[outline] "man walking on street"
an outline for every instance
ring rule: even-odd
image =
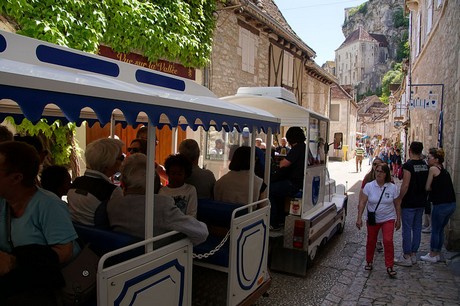
[[[423,143],[414,141],[410,144],[409,153],[410,160],[403,164],[403,178],[399,196],[395,201],[397,205],[401,205],[402,233],[402,237],[403,253],[399,259],[395,260],[396,265],[406,266],[410,267],[417,262],[416,253],[420,245],[421,240],[422,218],[427,199],[427,195],[425,189],[425,185],[428,174],[428,166],[422,158]]]
[[[356,172],[358,172],[358,165],[359,167],[359,171],[363,170],[362,169],[362,159],[363,161],[365,151],[363,147],[362,148],[362,143],[359,143],[357,148],[355,149],[354,153],[356,160]]]

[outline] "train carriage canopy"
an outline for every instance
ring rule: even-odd
[[[266,109],[271,114],[281,120],[281,126],[287,127],[294,126],[307,126],[310,115],[329,122],[328,118],[305,108],[299,105],[293,93],[281,87],[240,87],[238,90],[236,95],[224,97],[221,99],[243,107],[256,108],[260,110]]]
[[[279,130],[279,120],[266,111],[248,106],[240,106],[217,98],[211,91],[193,81],[151,70],[138,66],[44,42],[8,32],[0,31],[0,121],[11,114],[17,121],[24,117],[34,122],[44,117],[80,123],[85,120],[90,122],[98,120],[103,126],[114,118],[133,126],[150,121],[153,125],[161,128],[163,125],[184,127],[188,126],[195,130],[201,125],[206,131],[211,125],[219,130],[223,128],[228,131],[234,128],[241,131],[245,126],[266,132],[270,127],[274,131]]]

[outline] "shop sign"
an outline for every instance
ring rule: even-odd
[[[167,61],[163,60],[159,60],[156,62],[149,62],[147,57],[139,54],[133,53],[118,53],[113,50],[109,47],[105,46],[99,46],[98,54],[106,57],[122,61],[128,63],[140,66],[146,68],[162,72],[181,77],[193,80],[195,80],[195,69],[186,67],[180,64]]]

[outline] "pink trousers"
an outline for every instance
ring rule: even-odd
[[[393,238],[394,232],[395,220],[389,220],[382,223],[378,223],[373,226],[367,224],[367,228],[368,234],[367,233],[366,256],[366,260],[369,264],[373,262],[376,245],[378,233],[380,229],[382,229],[383,243],[384,249],[385,267],[393,267],[394,263],[394,247]]]

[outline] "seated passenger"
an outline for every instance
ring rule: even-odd
[[[40,163],[39,174],[42,170],[42,167],[45,162],[46,158],[49,154],[48,150],[45,150],[43,144],[42,140],[37,135],[33,136],[27,135],[23,136],[19,135],[15,135],[14,138],[15,141],[23,142],[32,146],[36,149],[39,155],[39,159]],[[36,185],[40,187],[41,187],[40,177],[38,176],[37,175],[36,181]]]
[[[0,125],[0,142],[9,141],[10,141],[14,140],[13,135],[13,134],[6,126]]]
[[[306,152],[305,135],[303,131],[300,127],[290,127],[287,132],[286,135],[287,140],[292,147],[286,157],[280,161],[279,168],[271,177],[270,193],[269,197],[271,205],[270,223],[273,228],[279,228],[280,223],[284,221],[284,203],[285,197],[294,197],[299,190],[303,188],[305,157]]]
[[[121,168],[121,179],[124,192],[124,196],[120,198],[114,198],[109,201],[107,208],[110,225],[114,231],[126,233],[143,239],[145,235],[145,200],[146,178],[146,156],[142,154],[134,154],[127,157]],[[153,232],[154,236],[173,230],[181,232],[188,236],[194,245],[204,242],[209,234],[206,225],[193,217],[183,214],[175,204],[173,199],[169,196],[155,195]]]
[[[143,126],[138,129],[138,130],[136,134],[136,139],[131,142],[133,142],[138,139],[146,141],[145,142],[145,153],[143,154],[147,154],[147,148],[148,132],[148,128],[147,126]],[[159,176],[161,180],[161,182],[167,182],[167,175],[163,166],[155,162],[156,172]],[[158,146],[159,142],[159,139],[157,134],[156,137],[156,141],[155,145]]]
[[[249,192],[250,164],[251,148],[246,146],[237,148],[232,157],[229,167],[230,171],[219,179],[214,186],[214,199],[220,201],[241,204],[248,204]],[[258,201],[260,195],[263,182],[261,178],[254,174],[253,198],[252,202]]]
[[[38,152],[31,146],[22,142],[9,141],[0,143],[0,217],[0,280],[0,305],[19,305],[19,299],[25,305],[53,305],[47,303],[56,302],[55,290],[63,285],[63,279],[60,270],[60,266],[68,261],[79,252],[79,247],[75,240],[77,236],[71,221],[67,205],[52,193],[36,186],[35,182],[39,169],[40,162]]]
[[[255,172],[256,170],[256,175],[260,177],[260,178],[264,178],[265,166],[265,151],[256,146],[255,148],[255,152],[256,160],[258,161],[256,167]],[[250,139],[250,133],[249,129],[246,127],[242,129],[242,146],[246,146],[251,147],[251,145],[249,141]]]
[[[145,139],[137,138],[133,140],[132,140],[127,150],[128,152],[128,154],[141,153],[146,155],[147,153],[147,142]]]
[[[278,153],[280,155],[287,155],[289,153],[290,149],[290,147],[288,146],[286,137],[282,137],[280,143],[280,145],[276,147],[276,153]]]
[[[325,143],[324,139],[320,137],[318,140],[317,151],[317,160],[320,162],[318,163],[324,164],[326,160]]]
[[[122,152],[123,143],[117,139],[103,138],[94,141],[88,145],[85,152],[85,156],[87,169],[84,175],[75,179],[68,193],[67,198],[73,222],[80,223],[85,225],[106,227],[106,224],[96,224],[100,222],[95,222],[95,213],[101,203],[106,204],[109,199],[116,197],[121,197],[123,194],[122,190],[111,182],[110,177],[117,173],[121,164],[124,159]],[[99,221],[104,223],[105,221]]]
[[[19,135],[15,135],[14,138],[15,141],[23,142],[33,146],[37,151],[39,155],[40,165],[41,166],[45,161],[45,160],[49,153],[44,147],[43,143],[39,136],[32,136],[28,135],[24,136]]]
[[[212,171],[205,169],[200,168],[198,165],[200,154],[200,150],[198,144],[195,140],[191,139],[184,139],[179,146],[179,153],[185,156],[192,164],[192,172],[190,176],[186,178],[185,182],[192,185],[196,188],[198,199],[213,199],[213,193],[214,185],[216,181],[215,177]]]
[[[215,144],[214,148],[211,148],[209,152],[210,155],[220,155],[224,154],[225,145],[223,140],[219,138],[215,140]]]
[[[132,140],[130,145],[127,150],[129,155],[136,153],[141,153],[147,155],[147,142],[145,139],[137,138],[133,140]],[[156,163],[155,164],[156,169],[155,172],[155,178],[154,193],[158,193],[160,188],[161,188],[161,181],[160,176],[157,170],[164,171],[163,167]]]
[[[168,185],[161,188],[158,194],[169,196],[173,198],[177,207],[185,214],[195,217],[197,216],[197,193],[195,187],[192,185],[185,183],[186,178],[190,177],[192,170],[192,164],[185,156],[178,154],[176,155],[170,155],[165,161],[165,166],[168,177]]]
[[[71,186],[71,177],[68,171],[64,166],[53,165],[48,167],[47,167],[42,171],[41,176],[41,182],[42,188],[52,192],[62,199],[63,196],[67,195],[68,191]]]

